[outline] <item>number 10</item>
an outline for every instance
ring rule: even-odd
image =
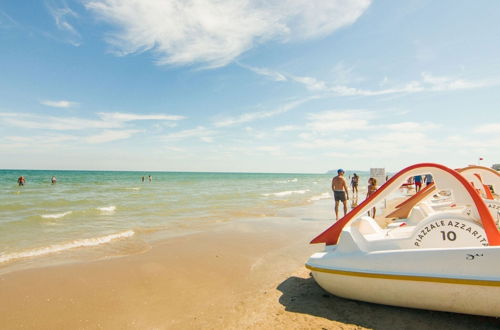
[[[456,233],[453,231],[444,232],[446,231],[440,231],[440,232],[442,235],[442,239],[444,240],[455,241],[456,239]]]

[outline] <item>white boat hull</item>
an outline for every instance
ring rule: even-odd
[[[413,308],[470,314],[487,316],[500,317],[500,282],[486,281],[486,285],[482,285],[477,281],[463,280],[454,280],[432,277],[418,277],[410,276],[408,280],[404,280],[405,276],[333,271],[307,266],[311,270],[314,278],[319,285],[327,291],[337,296],[357,300],[381,304]]]

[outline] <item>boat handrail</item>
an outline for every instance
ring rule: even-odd
[[[499,172],[487,167],[476,165],[472,165],[467,167],[456,170],[461,174],[467,178],[474,176],[481,182],[481,187],[483,188],[487,198],[492,199],[494,198],[489,189],[488,185],[491,185],[496,192],[500,191],[500,174]]]

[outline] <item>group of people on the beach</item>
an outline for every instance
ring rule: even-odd
[[[338,169],[337,174],[332,180],[332,187],[335,203],[335,216],[338,221],[338,213],[339,203],[343,202],[344,217],[347,213],[347,200],[349,200],[349,191],[346,180],[344,176],[345,172],[343,169]],[[416,192],[420,192],[423,182],[428,186],[435,181],[430,173],[424,176],[420,175],[410,177],[404,187],[411,188],[414,184]],[[359,176],[354,172],[350,183],[353,195],[352,208],[356,207],[358,203],[358,194]],[[366,198],[370,197],[378,188],[376,178],[371,177],[368,181],[367,193]],[[374,206],[367,214],[375,219],[376,209]],[[386,180],[389,179],[387,175]]]
[[[347,185],[347,182],[344,176],[345,172],[343,169],[338,169],[337,174],[332,180],[332,188],[334,196],[335,204],[335,216],[338,221],[338,213],[339,203],[342,202],[343,206],[344,215],[348,214],[347,213],[347,202],[349,199],[349,189]],[[355,172],[351,179],[351,186],[353,197],[352,206],[353,208],[357,206],[358,197],[358,193],[359,177]],[[366,198],[370,197],[378,188],[377,185],[377,180],[371,176],[368,181],[368,185]],[[376,213],[376,208],[374,207],[370,212],[369,210],[369,215],[374,218]]]
[[[424,175],[426,176],[419,175],[412,177],[409,178],[409,185],[414,184],[416,192],[419,192],[421,189],[423,183],[427,184],[425,185],[427,186],[434,182],[433,178],[431,174]]]

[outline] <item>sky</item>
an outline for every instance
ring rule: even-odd
[[[500,161],[500,1],[353,0],[46,0],[0,0],[0,169],[43,169],[319,173],[334,169],[367,170],[372,167],[382,167],[393,172],[419,162],[435,162],[454,168],[480,163],[487,166]]]

